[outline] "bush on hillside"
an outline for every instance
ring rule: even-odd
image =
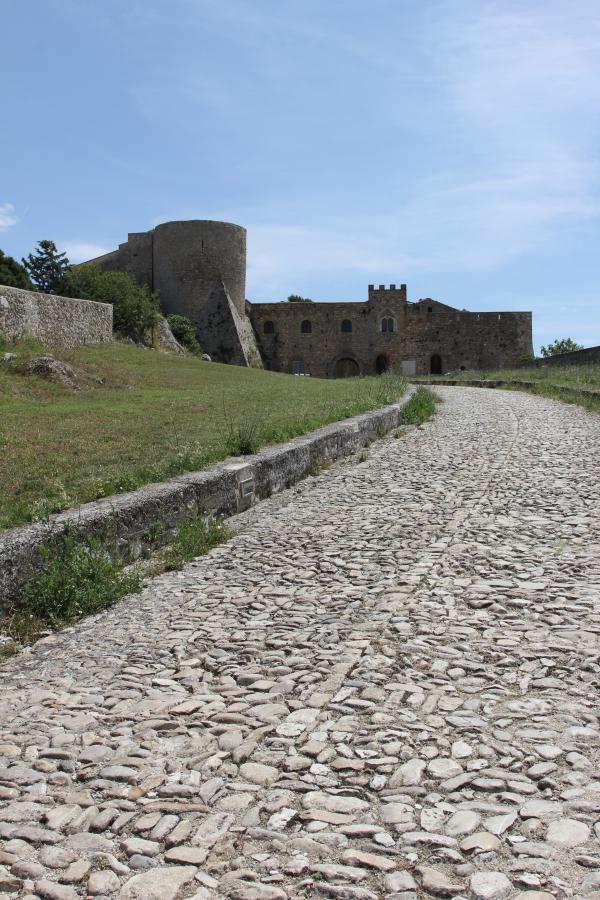
[[[112,271],[104,271],[95,265],[79,265],[73,267],[63,276],[59,292],[66,296],[109,303],[113,306],[113,326],[115,331],[124,336],[143,342],[155,326],[158,318],[158,306],[157,297],[145,286],[141,286],[127,273]]]
[[[195,329],[191,322],[187,317],[177,314],[169,314],[166,318],[169,326],[174,337],[182,346],[193,354],[198,355],[202,354],[202,349],[197,339]]]
[[[0,285],[4,285],[29,290],[35,290],[24,267],[13,258],[4,254],[0,249]]]

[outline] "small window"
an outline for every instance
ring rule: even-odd
[[[292,374],[297,375],[304,375],[304,370],[302,361],[296,360],[292,362]]]
[[[343,319],[341,323],[341,332],[348,333],[352,332],[353,329],[351,320],[347,319]]]
[[[427,311],[428,313],[432,313],[433,311],[433,307],[429,306],[428,305]]]
[[[301,333],[304,334],[308,334],[312,333],[312,322],[309,320],[304,320],[301,324]]]
[[[265,321],[264,323],[263,330],[265,334],[273,334],[275,330],[273,321]]]
[[[391,333],[395,331],[394,325],[394,321],[393,317],[384,317],[381,321],[381,333]]]

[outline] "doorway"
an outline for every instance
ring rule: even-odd
[[[357,377],[360,373],[359,367],[357,362],[350,358],[342,358],[337,361],[335,367],[335,377],[340,378]]]
[[[438,354],[432,354],[430,361],[430,374],[435,375],[442,375],[442,357]]]
[[[389,360],[386,354],[381,354],[376,357],[375,366],[377,374],[382,374],[389,370]]]

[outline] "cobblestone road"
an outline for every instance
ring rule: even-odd
[[[161,576],[117,608],[41,643],[12,662],[0,679],[0,893],[31,898],[118,897],[128,900],[189,898],[397,898],[600,898],[599,648],[600,614],[600,418],[573,407],[517,393],[443,388],[444,403],[434,421],[403,439],[380,441],[363,464],[344,463],[251,511],[240,535],[180,572]]]

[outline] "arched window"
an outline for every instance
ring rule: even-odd
[[[343,319],[341,323],[341,332],[348,333],[352,332],[353,329],[351,320],[347,319]]]
[[[264,322],[263,330],[265,334],[273,334],[275,330],[273,321],[268,320]]]
[[[301,333],[304,334],[308,334],[312,333],[312,322],[309,320],[304,320],[301,324]]]
[[[395,326],[394,317],[389,316],[382,318],[381,323],[381,333],[391,333],[395,331]]]

